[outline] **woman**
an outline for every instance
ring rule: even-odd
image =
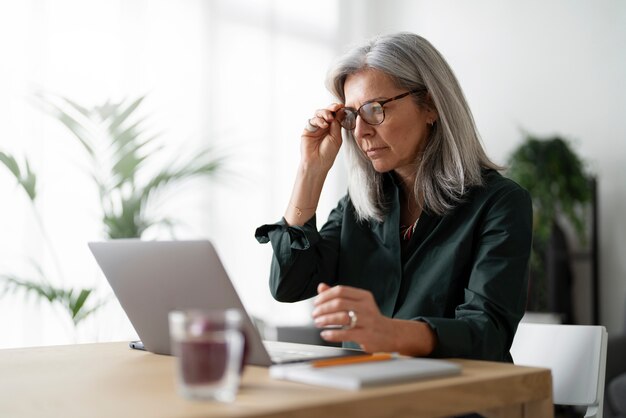
[[[416,356],[458,357],[511,361],[509,349],[525,308],[532,216],[529,194],[515,183],[501,176],[482,148],[470,111],[457,81],[447,63],[428,41],[414,34],[402,33],[375,38],[345,54],[328,73],[327,86],[340,102],[316,111],[301,135],[301,160],[289,205],[281,222],[260,227],[255,234],[260,243],[271,241],[274,252],[270,280],[271,293],[279,301],[292,302],[316,296],[312,318],[325,340],[371,352],[384,351]],[[322,228],[317,231],[315,213],[325,178],[343,144],[346,148],[349,176],[348,194],[341,199]]]

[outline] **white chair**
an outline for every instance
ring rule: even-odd
[[[561,405],[588,406],[584,418],[602,418],[607,344],[607,333],[605,328],[601,326],[563,325],[556,325],[525,323],[520,323],[511,348],[511,353],[515,364],[520,365],[542,367],[551,369],[553,385],[553,403]]]

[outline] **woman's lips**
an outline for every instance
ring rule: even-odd
[[[385,147],[373,147],[371,148],[370,148],[365,151],[367,156],[371,159],[374,159],[379,157],[389,148]]]

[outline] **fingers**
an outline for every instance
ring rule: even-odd
[[[323,315],[341,312],[346,312],[350,310],[357,310],[358,301],[354,300],[339,298],[335,298],[324,303],[316,306],[312,313],[314,319]]]
[[[353,325],[353,320],[349,313],[351,311],[341,311],[330,314],[326,314],[316,317],[314,321],[316,326],[319,328],[344,328],[357,326],[355,322]]]
[[[346,301],[355,301],[374,299],[369,291],[348,286],[344,286],[342,285],[331,287],[323,283],[318,286],[318,295],[313,302],[315,307],[320,307],[324,304],[336,299]]]
[[[337,132],[332,132],[336,130],[340,133],[341,128],[339,122],[332,124],[336,121],[335,112],[340,109],[343,105],[336,103],[325,109],[318,109],[313,117],[308,120],[305,126],[305,134],[326,133],[329,128],[332,134],[337,134]],[[321,128],[322,132],[318,132]],[[335,127],[335,129],[331,128]]]
[[[314,301],[314,308],[312,315],[316,326],[324,330],[319,334],[325,341],[334,342],[355,341],[366,351],[387,348],[385,340],[390,330],[385,318],[381,314],[371,292],[353,287],[340,285],[332,287],[324,283],[320,283],[317,288],[318,294]]]
[[[340,329],[326,329],[321,332],[320,335],[324,340],[331,342],[355,341],[357,342],[361,339],[362,331],[355,329],[346,330],[338,328]]]
[[[312,133],[317,131],[320,128],[317,126],[315,126],[311,124],[311,120],[309,119],[306,124],[305,126],[305,130]]]
[[[305,128],[307,131],[312,133],[318,131],[318,129],[326,129],[330,127],[330,125],[335,119],[334,113],[325,109],[321,109],[316,112],[315,116],[309,119]]]
[[[312,313],[313,320],[318,327],[340,326],[343,327],[354,327],[357,321],[357,315],[361,315],[367,323],[367,317],[376,316],[379,312],[375,302],[370,292],[365,290],[360,289],[347,286],[339,286],[331,287],[322,282],[318,287],[318,295],[313,303],[315,307]]]
[[[317,290],[318,294],[323,292],[331,288],[330,286],[325,283],[320,283],[317,288]]]
[[[390,352],[394,351],[392,346],[384,339],[389,338],[382,333],[378,333],[363,327],[360,328],[348,329],[337,328],[339,329],[325,329],[320,333],[320,337],[326,341],[334,343],[340,343],[350,341],[357,343],[364,352],[380,352],[385,351]]]
[[[307,121],[307,125],[305,127],[306,131],[313,133],[318,131],[320,129],[326,129],[330,126],[330,122],[332,122],[332,118],[328,119],[320,116],[315,116]]]
[[[378,321],[361,324],[361,314],[359,318],[357,325],[353,328],[324,329],[320,334],[323,339],[327,341],[336,343],[350,341],[357,343],[363,351],[370,352],[384,351],[389,352],[398,351],[395,339],[393,319],[381,317]]]

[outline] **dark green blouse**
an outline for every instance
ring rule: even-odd
[[[436,357],[459,357],[503,361],[511,361],[509,350],[519,321],[525,311],[532,218],[531,200],[527,191],[495,171],[484,171],[484,186],[470,189],[461,203],[444,216],[436,216],[424,211],[407,246],[401,246],[399,225],[400,215],[399,190],[392,175],[385,175],[384,190],[391,206],[383,222],[358,222],[349,195],[342,198],[318,233],[315,215],[302,227],[289,227],[283,218],[279,223],[259,227],[256,232],[256,239],[262,243],[271,242],[274,252],[270,275],[270,289],[277,301],[292,302],[313,297],[320,282],[353,286],[371,291],[382,314],[388,317],[426,321],[437,334],[438,344],[432,355]],[[356,347],[352,342],[344,345]]]

